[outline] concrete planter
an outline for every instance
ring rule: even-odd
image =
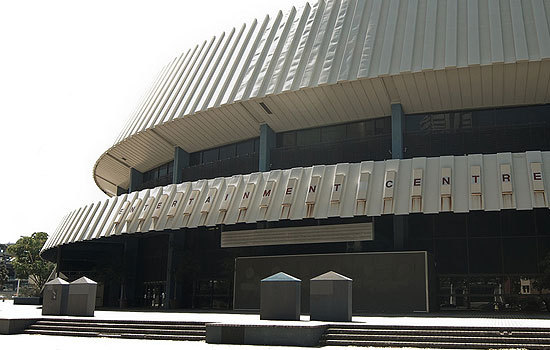
[[[13,300],[15,305],[41,305],[42,303],[42,297],[14,297]]]

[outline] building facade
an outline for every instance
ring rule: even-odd
[[[532,291],[531,283],[543,271],[540,263],[550,251],[550,86],[550,0],[478,0],[324,0],[240,26],[189,49],[165,65],[129,119],[113,146],[102,154],[93,168],[94,181],[109,197],[68,213],[43,247],[42,256],[56,262],[66,276],[87,274],[101,281],[104,305],[198,308],[236,308],[240,288],[255,288],[241,281],[236,260],[246,257],[312,256],[318,254],[339,254],[343,259],[358,253],[427,252],[425,280],[431,304],[445,308],[515,308],[520,296]],[[392,275],[381,266],[378,276]]]

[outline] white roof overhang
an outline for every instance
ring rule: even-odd
[[[116,187],[128,188],[130,168],[146,171],[172,159],[175,145],[192,152],[259,136],[259,124],[266,123],[277,132],[390,115],[391,103],[401,103],[406,114],[549,103],[550,99],[550,3],[536,0],[517,1],[506,3],[496,1],[360,0],[322,1],[247,24],[204,42],[171,61],[161,72],[132,115],[113,146],[97,160],[93,172],[95,181],[100,188],[110,195],[116,194]],[[259,103],[265,104],[271,113],[267,112]]]

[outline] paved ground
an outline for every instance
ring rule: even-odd
[[[160,347],[164,350],[176,349],[279,349],[305,349],[296,347],[224,345],[215,345],[202,342],[192,342],[100,338],[86,338],[28,335],[0,335],[0,343],[3,349],[5,345],[12,345],[22,349],[35,348],[45,349],[96,350],[103,346],[111,348],[139,350]],[[370,324],[389,325],[424,325],[486,327],[541,327],[550,329],[550,314],[545,314],[530,316],[511,314],[478,315],[472,314],[439,314],[434,318],[434,314],[426,315],[417,315],[389,316],[363,316],[353,317],[353,322]],[[129,320],[163,320],[216,322],[249,324],[274,323],[274,321],[260,321],[257,314],[222,313],[204,312],[155,312],[121,311],[96,311],[94,319]],[[36,306],[15,305],[10,301],[0,302],[0,318],[34,318],[41,317],[41,308]],[[302,316],[302,320],[291,323],[301,324],[309,320],[309,316]],[[349,349],[349,347],[324,347],[328,349]],[[60,318],[71,318],[67,316],[56,316]],[[284,322],[287,326],[290,322]]]

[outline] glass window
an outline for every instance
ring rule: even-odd
[[[537,273],[537,253],[536,238],[504,238],[503,243],[504,273]]]
[[[433,239],[434,223],[434,215],[426,214],[410,214],[408,217],[408,234],[410,239]]]
[[[320,130],[319,128],[315,128],[313,129],[309,129],[297,131],[297,145],[311,145],[320,143]]]
[[[389,117],[384,117],[386,118],[378,118],[374,120],[375,124],[375,134],[377,135],[391,133],[391,121]]]
[[[236,156],[236,146],[235,144],[231,144],[226,146],[220,147],[220,160],[233,158]]]
[[[201,158],[202,152],[195,152],[190,154],[190,166],[198,165],[201,164]]]
[[[436,269],[438,273],[467,273],[468,269],[467,262],[467,258],[466,239],[439,239],[435,241],[435,259]]]
[[[473,237],[495,236],[499,235],[500,229],[500,212],[493,212],[473,211],[468,214],[468,231],[470,236]]]
[[[277,147],[287,147],[296,146],[296,132],[294,131],[288,131],[290,132],[285,132],[277,134]]]
[[[467,214],[453,213],[441,213],[435,216],[435,228],[434,235],[441,237],[461,237],[466,236],[467,230]]]
[[[237,156],[240,156],[250,154],[254,152],[254,140],[252,139],[250,140],[244,141],[237,144],[236,147]]]
[[[501,213],[501,219],[502,235],[508,236],[529,235],[535,235],[535,221],[533,211],[504,210],[499,213]]]
[[[208,163],[216,161],[219,159],[219,148],[215,148],[209,150],[203,151],[203,157],[202,162],[204,163]]]
[[[335,126],[331,126],[325,127],[321,129],[321,142],[336,142],[341,141],[346,139],[346,125],[337,125]]]
[[[167,164],[160,166],[159,169],[159,177],[163,177],[167,175],[168,173],[168,169]]]
[[[501,264],[502,259],[500,239],[496,238],[473,238],[469,240],[469,261],[470,273],[500,273],[502,269]]]

